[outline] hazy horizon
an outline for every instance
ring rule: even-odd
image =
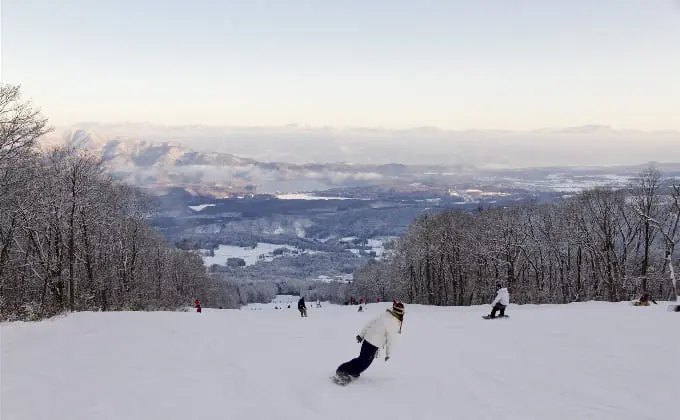
[[[257,126],[369,127],[387,129],[434,127],[444,130],[491,130],[530,131],[554,127],[607,126],[623,130],[680,131],[680,82],[680,3],[676,0],[619,0],[552,2],[537,0],[506,2],[433,1],[429,2],[370,0],[352,2],[196,1],[124,0],[95,4],[82,0],[5,0],[2,5],[2,82],[23,85],[25,93],[56,126],[70,126],[85,121],[112,123],[123,121],[149,121],[158,125]]]
[[[647,132],[636,130],[617,130],[602,126],[588,126],[526,131],[475,130],[467,131],[454,131],[426,128],[402,130],[391,129],[307,127],[295,125],[260,127],[196,126],[166,126],[147,123],[124,123],[112,124],[84,123],[76,126],[59,127],[49,136],[53,140],[65,137],[87,138],[101,147],[108,141],[124,138],[149,142],[174,142],[199,152],[221,152],[268,162],[309,163],[348,162],[358,164],[381,164],[392,163],[434,165],[472,165],[480,167],[608,166],[615,165],[639,165],[650,161],[665,162],[680,162],[680,132]]]
[[[533,133],[549,131],[563,131],[580,132],[602,130],[622,133],[631,132],[654,134],[658,133],[669,134],[680,134],[680,129],[652,129],[648,130],[635,128],[619,128],[604,124],[587,124],[560,126],[540,126],[528,129],[480,128],[476,127],[455,129],[424,125],[406,125],[402,127],[388,127],[377,125],[359,125],[305,124],[294,122],[283,124],[259,125],[243,125],[223,123],[219,124],[206,124],[202,123],[186,124],[166,124],[145,120],[123,120],[113,121],[78,121],[66,124],[49,124],[55,129],[85,129],[92,128],[99,129],[103,127],[113,128],[118,127],[124,127],[128,129],[139,127],[174,129],[186,130],[190,128],[213,129],[260,130],[294,129],[309,130],[366,131],[401,132],[414,131],[437,131],[455,133],[479,132],[518,133]]]

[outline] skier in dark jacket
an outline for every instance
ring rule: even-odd
[[[304,298],[302,296],[298,302],[298,310],[300,311],[301,315],[301,317],[306,317],[307,315],[307,310]]]
[[[634,306],[649,306],[650,302],[650,301],[655,304],[657,304],[657,302],[650,298],[650,294],[646,292],[640,297],[639,301],[634,303]]]

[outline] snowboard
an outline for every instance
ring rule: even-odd
[[[491,318],[489,315],[486,315],[482,316],[482,318],[487,319],[494,319],[505,318],[509,318],[509,316],[508,315],[500,316],[496,316],[495,318]]]
[[[343,386],[345,386],[352,382],[352,381],[356,379],[351,376],[347,375],[340,375],[336,372],[335,374],[331,376],[331,381],[338,385]]]
[[[669,306],[668,309],[669,312],[680,312],[680,304],[673,304]]]

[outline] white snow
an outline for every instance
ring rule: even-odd
[[[201,211],[206,208],[216,206],[216,204],[200,204],[202,205],[190,206],[189,207],[189,208],[195,211]]]
[[[210,266],[214,264],[221,265],[226,265],[227,258],[241,258],[245,261],[246,266],[255,264],[259,261],[271,261],[275,258],[272,254],[275,249],[281,248],[285,248],[291,251],[302,251],[297,248],[289,245],[283,245],[260,242],[253,248],[244,248],[236,246],[226,245],[219,245],[218,249],[214,250],[214,256],[201,255],[206,266]],[[201,251],[206,253],[206,250]]]
[[[334,281],[347,283],[352,281],[353,279],[353,275],[354,274],[351,273],[347,274],[342,274],[331,277],[331,276],[324,275],[320,275],[317,277],[317,281],[319,281],[327,283]]]
[[[611,420],[670,419],[677,417],[680,377],[680,335],[678,329],[680,314],[667,312],[665,304],[648,307],[603,303],[508,307],[509,319],[481,320],[489,307],[439,308],[408,305],[405,323],[389,363],[380,358],[354,383],[342,388],[329,381],[329,376],[339,364],[357,355],[359,346],[353,338],[367,320],[385,310],[385,304],[369,304],[363,313],[355,307],[325,305],[319,309],[310,301],[308,318],[301,318],[296,310],[209,310],[194,312],[80,313],[36,323],[1,324],[1,418],[9,420],[67,419],[72,420],[200,420],[296,418],[343,420],[350,418],[405,420],[421,419],[560,420],[587,419]]]
[[[389,237],[369,238],[367,240],[366,246],[370,249],[364,252],[369,252],[373,251],[376,255],[375,259],[379,259],[385,254],[385,250],[384,246],[385,242],[396,239],[398,237],[390,236]],[[362,251],[361,249],[348,248],[347,250],[351,252],[356,255],[360,255]],[[350,242],[358,238],[354,237],[346,237],[340,239],[340,242]]]
[[[286,194],[277,194],[276,197],[282,200],[355,200],[355,198],[348,197],[326,196],[320,196],[302,193],[290,193]]]
[[[511,177],[504,177],[505,180],[512,182],[517,186],[529,189],[542,190],[550,190],[558,192],[571,193],[580,192],[584,190],[601,186],[609,186],[615,188],[620,188],[629,185],[634,181],[633,177],[621,175],[609,174],[591,175],[585,176],[560,173],[548,174],[543,180],[527,180]]]
[[[383,255],[385,251],[384,247],[384,243],[387,239],[373,239],[373,238],[367,240],[367,245],[372,248],[370,249],[375,252],[377,257],[379,257]]]
[[[269,303],[253,303],[243,307],[242,310],[261,310],[276,309],[277,307],[281,309],[285,308],[286,310],[288,305],[290,305],[292,310],[292,308],[297,309],[297,303],[299,299],[299,296],[287,295],[278,295]],[[309,306],[310,302],[306,305]]]

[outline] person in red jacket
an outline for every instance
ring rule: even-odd
[[[198,313],[201,313],[202,312],[200,302],[197,298],[194,303]]]

